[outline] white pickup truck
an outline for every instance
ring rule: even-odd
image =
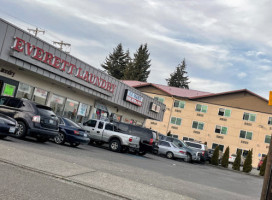
[[[134,136],[119,132],[118,131],[117,127],[112,123],[104,121],[91,119],[86,122],[83,123],[83,127],[87,132],[89,136],[91,141],[94,141],[101,144],[102,143],[109,143],[109,147],[111,151],[119,152],[123,149],[129,149],[133,151],[138,152],[139,151],[140,143],[140,138],[136,136]]]

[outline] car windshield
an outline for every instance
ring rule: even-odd
[[[71,120],[67,118],[64,118],[67,125],[70,126],[78,128],[83,128],[81,126]]]
[[[55,117],[56,115],[55,114],[50,107],[45,106],[41,105],[36,105],[37,108],[40,115],[47,116]]]

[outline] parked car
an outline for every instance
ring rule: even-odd
[[[262,157],[259,162],[257,168],[257,170],[260,170],[261,167],[265,158],[266,157]]]
[[[186,151],[187,156],[185,160],[187,162],[199,162],[200,160],[201,155],[202,151],[200,150],[195,149],[191,148],[183,141],[176,138],[171,137],[160,134],[159,135],[159,140],[162,141],[167,141],[172,142],[177,146],[181,148],[184,148]]]
[[[66,142],[70,143],[70,145],[74,147],[79,145],[82,144],[88,144],[90,140],[87,133],[84,129],[84,128],[77,124],[71,120],[67,118],[62,117],[58,117],[59,121],[59,131],[58,135],[54,137],[54,139],[55,143],[59,144],[63,144]]]
[[[158,141],[159,143],[158,133],[150,129],[145,128],[138,126],[130,124],[128,124],[120,122],[114,122],[120,132],[125,133],[130,135],[139,137],[140,138],[140,142],[139,155],[145,155],[147,152],[152,153],[158,153]]]
[[[83,124],[84,129],[88,131],[90,139],[93,141],[103,143],[109,143],[109,149],[116,152],[119,152],[125,148],[127,148],[131,150],[132,151],[138,152],[139,151],[140,143],[140,138],[136,136],[131,135],[126,132],[120,132],[116,125],[112,123],[104,121],[91,119],[84,123]]]
[[[201,151],[200,161],[202,162],[206,162],[208,155],[208,153],[206,145],[203,144],[195,141],[183,141],[191,148],[196,149]]]
[[[207,156],[206,161],[209,161],[207,162],[211,163],[211,159],[213,155],[214,151],[214,149],[208,149],[208,158]],[[219,151],[219,157],[218,158],[220,164],[223,156],[223,152],[221,151]]]
[[[11,97],[1,96],[0,99],[0,113],[4,114],[15,119],[18,123],[18,130],[15,135],[18,138],[24,138],[26,135],[36,137],[38,141],[43,142],[47,141],[50,138],[54,138],[58,133],[59,126],[58,119],[55,114],[50,107],[38,104],[30,100]]]
[[[231,156],[229,158],[229,163],[232,163],[233,164],[237,156],[236,154],[231,154]],[[244,156],[241,155],[241,161],[240,165],[243,165],[245,160]]]
[[[18,124],[16,120],[12,118],[2,114],[0,114],[0,139],[2,139],[8,136],[10,136],[15,135],[15,134],[18,129]]]
[[[187,153],[185,149],[177,146],[174,143],[165,141],[160,141],[158,145],[159,147],[158,154],[164,155],[169,159],[176,159],[174,158],[186,159],[187,157]]]

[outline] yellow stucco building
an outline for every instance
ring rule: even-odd
[[[246,89],[213,94],[194,90],[190,90],[149,83],[145,83],[136,81],[123,81],[127,84],[136,88],[142,92],[162,102],[166,105],[163,121],[146,120],[145,127],[153,129],[163,134],[167,134],[169,132],[180,139],[191,140],[195,140],[207,143],[207,147],[214,149],[218,144],[223,152],[229,145],[230,149],[230,154],[236,153],[238,149],[242,149],[243,155],[247,154],[248,150],[253,149],[253,167],[256,167],[261,157],[267,154],[271,137],[272,127],[272,107],[268,105],[268,100]]]

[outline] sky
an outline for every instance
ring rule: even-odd
[[[215,93],[243,89],[247,89],[267,99],[272,88],[272,14],[271,10],[272,4],[271,0],[153,0],[143,0],[139,1],[131,0],[38,0],[0,0],[0,17],[20,27],[25,30],[38,27],[45,30],[45,34],[39,33],[38,37],[52,44],[56,41],[63,41],[72,45],[66,49],[70,54],[95,67],[102,70],[101,65],[117,45],[121,42],[125,51],[129,49],[132,57],[141,44],[147,43],[150,54],[151,66],[148,82],[166,85],[166,80],[184,58],[187,65],[186,70],[190,81],[189,88],[202,91]]]

